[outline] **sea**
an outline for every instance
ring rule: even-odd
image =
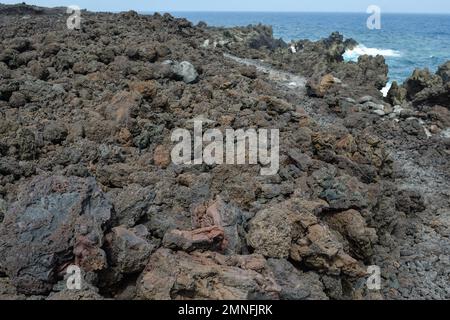
[[[361,54],[375,55],[380,54],[384,56],[389,66],[389,81],[403,82],[406,78],[410,76],[415,68],[427,68],[434,72],[441,65],[450,59],[450,14],[381,14],[381,29],[369,29],[366,23],[371,14],[359,13],[293,13],[247,12],[170,12],[173,16],[186,18],[196,24],[202,20],[211,26],[221,26],[228,27],[262,23],[273,26],[274,36],[288,42],[301,39],[317,40],[328,36],[335,31],[339,31],[346,38],[353,38],[359,43],[358,47],[345,53],[344,58],[348,61],[356,61]]]

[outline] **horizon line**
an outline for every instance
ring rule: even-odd
[[[180,13],[349,13],[370,14],[364,11],[270,11],[268,10],[264,11],[242,10],[182,10],[150,10],[148,11],[138,11],[141,12],[152,12],[157,13],[155,12]],[[389,11],[382,12],[382,14],[425,14],[446,15],[450,15],[450,12],[411,12]]]
[[[147,12],[161,12],[192,13],[352,13],[369,14],[364,11],[270,11],[268,10],[264,11],[242,10],[180,10],[158,11],[151,11],[151,10]],[[450,12],[411,12],[389,11],[382,12],[382,14],[431,14],[450,15]],[[143,12],[145,11],[140,11]]]

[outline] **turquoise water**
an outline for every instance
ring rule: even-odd
[[[390,69],[389,76],[391,80],[402,81],[410,75],[415,68],[422,68],[426,67],[433,71],[440,65],[450,59],[450,15],[385,14],[381,15],[381,30],[369,30],[365,24],[370,14],[350,13],[277,13],[239,12],[174,12],[173,15],[177,17],[184,17],[195,23],[203,21],[212,26],[240,26],[261,23],[273,26],[275,37],[282,38],[286,41],[301,39],[307,39],[316,40],[327,36],[334,31],[338,31],[348,38],[354,38],[362,46],[356,50],[345,55],[347,60],[355,60],[359,54],[366,53],[375,54],[379,53],[384,54]]]

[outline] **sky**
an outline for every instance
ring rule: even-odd
[[[29,0],[25,3],[49,7],[62,6],[77,5],[82,8],[94,11],[124,11],[131,10],[151,12],[200,11],[271,11],[304,12],[365,12],[369,5],[378,5],[384,13],[394,12],[409,13],[450,13],[450,0],[228,0],[224,1],[206,0],[98,0],[70,0],[66,1],[48,0]],[[0,0],[0,3],[17,3],[22,1]]]

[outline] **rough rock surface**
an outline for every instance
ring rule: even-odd
[[[163,246],[176,250],[182,250],[186,252],[191,252],[197,250],[208,250],[212,251],[221,250],[225,247],[224,240],[225,236],[223,230],[216,226],[189,231],[172,230],[166,233],[163,240]]]
[[[358,44],[338,33],[317,41],[299,40],[288,44],[273,37],[272,27],[261,25],[221,29],[174,18],[168,14],[140,15],[135,12],[114,13],[83,13],[80,30],[67,30],[64,8],[48,9],[24,5],[0,5],[0,228],[0,296],[17,299],[65,299],[213,299],[226,298],[253,299],[450,299],[449,279],[450,225],[450,160],[449,61],[435,73],[418,69],[404,84],[394,84],[385,100],[380,91],[387,83],[388,68],[383,57],[360,56],[357,62],[344,62],[343,53]],[[171,133],[178,128],[192,132],[194,119],[203,120],[204,129],[280,129],[280,170],[272,176],[260,176],[261,165],[176,165],[171,158]],[[81,267],[84,275],[82,291],[69,291],[65,286],[65,269],[72,263]],[[367,266],[378,265],[382,273],[382,290],[367,290]]]
[[[0,229],[0,251],[1,269],[9,276],[20,292],[31,294],[38,294],[47,292],[55,281],[58,269],[66,263],[74,260],[86,270],[100,270],[106,267],[106,256],[102,249],[104,229],[111,216],[111,205],[92,178],[85,179],[81,178],[56,176],[46,177],[40,176],[24,186],[18,197],[18,201],[12,204],[5,217]]]
[[[144,299],[153,300],[184,299],[246,300],[279,299],[280,288],[275,281],[266,260],[261,256],[257,255],[249,256],[224,256],[213,253],[194,253],[190,255],[183,252],[173,252],[167,249],[159,249],[151,258],[138,283],[138,296]]]
[[[153,246],[147,241],[148,232],[145,226],[140,225],[130,230],[123,227],[115,227],[110,234],[106,235],[106,250],[109,256],[110,266],[117,269],[121,274],[129,274],[141,272],[144,268],[153,250]]]
[[[178,78],[182,80],[186,83],[188,84],[192,83],[196,81],[198,77],[198,74],[195,68],[191,63],[187,61],[178,62],[170,61],[170,60],[163,63],[170,65],[172,71],[176,76]]]
[[[399,89],[397,83],[390,91],[389,96],[392,97],[390,101],[400,104],[407,101],[411,101],[414,105],[435,104],[450,108],[450,83],[449,76],[450,62],[442,65],[434,75],[427,69],[416,69],[411,76],[407,79],[402,87]]]
[[[287,300],[328,300],[328,298],[324,291],[325,291],[324,285],[317,274],[313,272],[303,272],[297,269],[289,262],[283,259],[269,259],[268,263],[272,270],[276,280],[281,287],[280,299]]]

